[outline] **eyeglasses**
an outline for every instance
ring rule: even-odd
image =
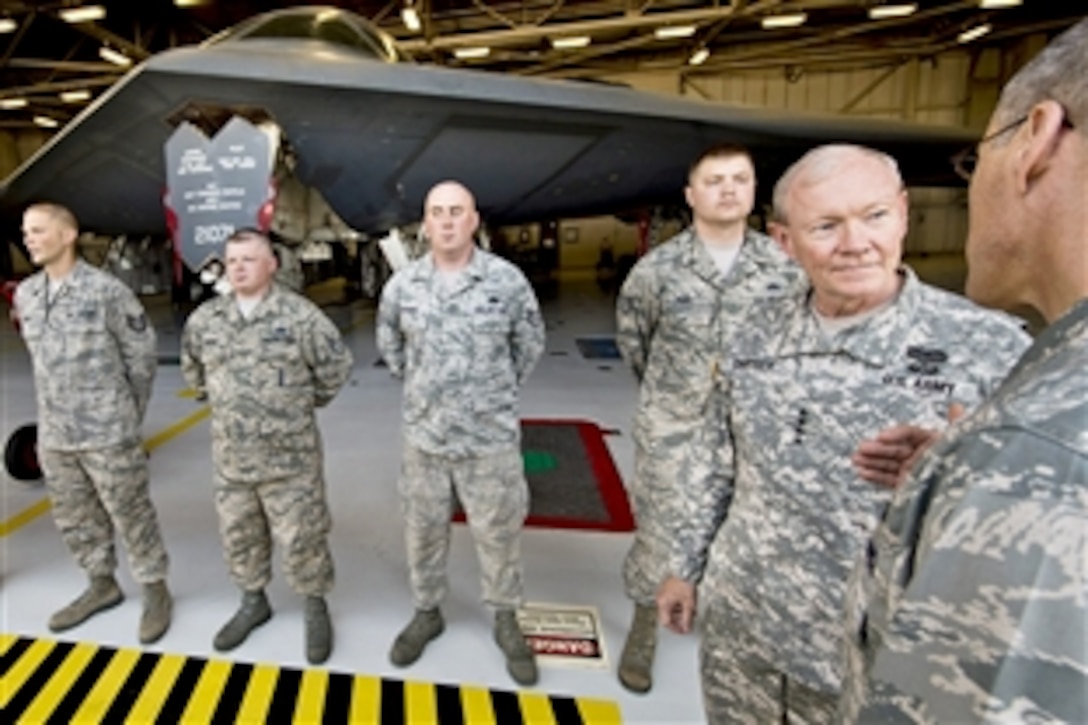
[[[977,166],[979,157],[979,150],[983,144],[993,140],[1002,135],[1017,128],[1028,120],[1029,116],[1025,115],[984,137],[975,144],[964,149],[953,156],[951,160],[955,173],[966,181],[970,180]],[[1062,105],[1062,127],[1069,129],[1075,128],[1064,105]]]
[[[966,181],[970,181],[978,162],[980,146],[1004,134],[1017,128],[1028,120],[1028,116],[1026,115],[984,137],[975,144],[964,149],[953,156],[951,160],[955,173]]]

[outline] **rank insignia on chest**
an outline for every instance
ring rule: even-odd
[[[264,338],[263,342],[278,342],[293,343],[295,339],[287,327],[277,327],[268,331]]]
[[[910,372],[925,375],[934,375],[940,372],[940,365],[948,360],[947,353],[940,349],[912,346],[907,349],[906,355],[912,360],[907,367]]]

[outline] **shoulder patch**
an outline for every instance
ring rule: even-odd
[[[126,316],[127,323],[130,329],[135,332],[143,332],[147,329],[148,323],[147,318],[145,314],[140,314],[138,315],[130,315]]]

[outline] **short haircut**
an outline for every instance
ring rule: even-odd
[[[235,230],[226,240],[225,245],[236,242],[240,242],[257,241],[262,243],[269,251],[272,255],[278,259],[276,252],[269,235],[256,228],[250,227],[242,227]]]
[[[78,234],[80,228],[77,218],[70,209],[58,203],[47,201],[32,203],[27,207],[26,211],[35,210],[40,211],[49,215],[63,225],[73,230]]]
[[[1088,136],[1088,17],[1081,20],[1055,38],[1039,53],[1019,70],[1004,87],[994,113],[995,125],[1009,124],[1026,115],[1035,104],[1048,99],[1057,101],[1065,108],[1067,119],[1080,134]],[[1008,139],[994,139],[1003,142]]]
[[[785,171],[775,184],[772,200],[773,207],[772,220],[784,224],[788,222],[788,201],[790,192],[794,184],[802,178],[824,179],[836,173],[843,163],[852,156],[863,155],[877,160],[887,165],[902,188],[903,182],[896,160],[888,154],[868,147],[851,144],[829,144],[814,148],[805,154]]]
[[[739,156],[747,158],[754,168],[754,160],[750,152],[745,146],[734,143],[718,143],[706,149],[695,158],[689,165],[687,177],[689,182],[698,167],[705,161],[712,158]]]

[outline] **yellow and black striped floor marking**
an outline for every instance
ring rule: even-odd
[[[0,707],[4,722],[37,723],[232,723],[236,722],[418,724],[496,724],[610,725],[621,722],[619,707],[613,701],[547,695],[539,692],[490,690],[481,687],[444,685],[331,672],[320,669],[305,670],[175,655],[135,649],[119,649],[88,643],[73,643],[4,634],[0,636]]]

